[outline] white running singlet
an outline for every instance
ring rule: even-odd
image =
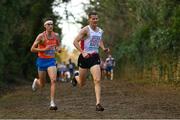
[[[98,53],[99,51],[99,47],[100,41],[102,38],[103,30],[98,27],[97,26],[97,31],[92,30],[90,26],[88,25],[89,30],[89,34],[87,38],[86,39],[81,41],[81,42],[85,42],[80,44],[84,46],[81,46],[81,49],[82,47],[84,51],[88,53]]]

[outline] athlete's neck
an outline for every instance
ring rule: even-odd
[[[46,35],[48,39],[51,39],[52,37],[52,31],[46,31]]]
[[[49,36],[51,36],[52,31],[46,31],[46,34]]]
[[[90,24],[91,29],[95,31],[97,30],[97,26],[91,25]]]

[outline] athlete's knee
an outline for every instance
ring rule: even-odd
[[[94,78],[94,82],[95,84],[99,84],[101,80],[99,79],[101,78]]]

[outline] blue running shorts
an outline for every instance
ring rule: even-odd
[[[38,69],[38,71],[45,71],[49,68],[47,67],[56,66],[56,62],[55,58],[37,58],[36,64]]]

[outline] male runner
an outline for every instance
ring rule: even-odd
[[[88,16],[89,23],[90,24],[86,26],[82,28],[82,29],[75,39],[74,42],[74,46],[78,49],[81,54],[79,55],[78,62],[79,70],[79,74],[75,74],[75,76],[73,80],[74,82],[72,83],[78,83],[81,88],[84,84],[85,85],[86,76],[89,69],[93,77],[95,87],[96,103],[96,111],[103,111],[104,109],[100,103],[101,97],[101,75],[100,62],[99,51],[99,47],[101,47],[105,52],[109,52],[109,49],[104,47],[104,42],[103,44],[102,36],[103,32],[102,29],[97,26],[98,18],[98,16],[96,12],[90,12]],[[83,42],[80,47],[79,41],[80,42]]]
[[[56,62],[55,57],[55,51],[60,52],[60,41],[58,33],[53,32],[53,20],[51,19],[46,19],[44,22],[45,31],[39,34],[35,40],[31,48],[31,52],[35,52],[38,53],[38,57],[36,63],[38,71],[38,74],[39,78],[35,78],[32,85],[32,90],[35,91],[38,87],[40,88],[44,87],[46,78],[46,70],[48,74],[51,81],[50,94],[50,100],[51,98],[50,105],[50,110],[57,110],[57,107],[54,101],[55,91],[55,86],[57,74]]]

